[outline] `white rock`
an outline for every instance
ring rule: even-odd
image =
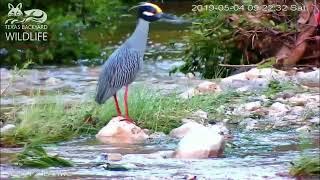
[[[312,129],[311,128],[310,126],[306,125],[304,126],[303,126],[299,128],[296,129],[297,132],[302,133],[310,133]]]
[[[286,114],[290,109],[289,106],[286,105],[279,102],[274,102],[276,103],[273,103],[269,109],[269,115],[276,116],[282,116]]]
[[[198,158],[220,157],[223,153],[225,144],[224,137],[221,133],[220,129],[216,126],[207,127],[201,126],[197,126],[199,127],[194,128],[185,135],[181,140],[178,145],[178,147],[175,152],[174,155],[175,158],[181,158],[186,159],[193,158],[191,159]]]
[[[122,155],[119,153],[108,153],[107,156],[107,160],[110,161],[118,161],[122,160]]]
[[[273,128],[278,128],[289,127],[290,123],[291,122],[287,121],[280,119],[281,120],[276,120],[274,123]]]
[[[139,127],[134,124],[123,121],[123,117],[116,117],[112,119],[111,119],[109,123],[99,131],[96,137],[98,140],[104,143],[126,144],[129,144],[140,143],[144,141],[148,138],[148,135]]]
[[[3,135],[8,134],[12,132],[16,129],[16,126],[12,124],[8,124],[6,125],[0,129],[0,134]]]
[[[97,158],[93,160],[93,162],[98,163],[105,163],[109,161],[118,161],[122,160],[122,155],[119,153],[104,153],[100,154]]]
[[[60,85],[63,81],[54,77],[49,77],[51,78],[49,78],[44,82],[48,85]]]
[[[229,123],[230,121],[230,119],[226,118],[225,120],[224,118],[222,122],[225,123]]]
[[[256,130],[259,129],[258,126],[258,121],[254,119],[250,118],[247,118],[242,121],[240,123],[241,126],[244,126],[246,131]]]
[[[318,117],[314,117],[308,121],[311,122],[313,124],[319,125],[320,123],[320,118]]]
[[[289,114],[294,115],[298,115],[298,116],[303,114],[305,110],[305,108],[301,106],[294,106],[293,108],[292,106],[291,113]]]
[[[192,88],[188,90],[181,94],[180,95],[181,98],[186,99],[190,98],[196,95],[208,93],[213,93],[222,91],[219,85],[213,82],[207,81],[205,81],[197,86],[196,88]]]
[[[258,109],[261,108],[261,102],[259,101],[255,101],[257,102],[250,102],[245,104],[244,106],[244,110],[249,111],[253,111]]]
[[[200,93],[199,92],[199,91],[193,88],[192,88],[188,90],[179,95],[182,99],[188,99]]]
[[[189,174],[187,175],[186,175],[184,179],[189,180],[197,180],[197,176]]]
[[[205,93],[220,92],[221,90],[219,85],[213,82],[207,81],[206,81],[202,83],[197,86],[197,88],[200,92],[201,93]]]
[[[172,130],[171,131],[169,134],[169,136],[174,137],[172,138],[177,138],[181,139],[182,138],[191,130],[197,128],[204,127],[203,125],[196,122],[192,122],[194,121],[186,123],[179,127]]]
[[[196,76],[192,73],[187,73],[186,76],[188,79],[194,79],[195,77]]]
[[[309,72],[298,72],[296,76],[298,82],[306,86],[316,87],[320,87],[320,69],[317,69],[317,70]]]
[[[234,115],[249,116],[251,112],[249,111],[253,111],[257,110],[262,107],[261,102],[259,101],[254,101],[256,102],[251,102],[244,104],[238,105],[240,106],[236,108],[233,112]]]
[[[293,105],[298,106],[304,106],[306,103],[308,99],[301,97],[294,96],[294,97],[289,98],[287,102],[289,102]]]
[[[261,95],[260,98],[263,102],[268,102],[269,100],[266,95]]]

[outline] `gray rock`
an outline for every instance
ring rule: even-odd
[[[279,102],[274,102],[276,103],[273,103],[269,109],[269,116],[275,116],[280,117],[286,115],[288,111],[289,112],[290,111],[290,107],[287,105],[283,104]]]
[[[298,115],[299,116],[303,114],[305,110],[305,108],[301,106],[295,106],[291,108],[291,115]]]
[[[199,110],[193,113],[188,117],[183,119],[182,120],[183,123],[194,122],[202,124],[208,124],[208,113],[202,110]]]
[[[297,132],[302,133],[310,133],[312,130],[310,126],[306,125],[304,126],[303,126],[299,128],[296,129]]]
[[[150,139],[163,139],[167,137],[167,135],[165,133],[161,132],[157,132],[153,133],[150,135],[149,136]]]
[[[240,122],[240,126],[245,127],[243,128],[247,131],[256,130],[260,129],[259,124],[260,123],[256,120],[251,118],[248,118],[244,119],[244,120]]]
[[[220,85],[223,90],[230,89],[236,89],[240,91],[254,91],[261,90],[267,88],[269,83],[272,80],[287,81],[290,79],[284,74],[287,74],[283,71],[281,71],[270,68],[260,69],[254,68],[249,71],[238,74],[222,79]]]
[[[296,76],[297,81],[301,84],[306,85],[304,86],[319,87],[320,85],[320,69],[317,69],[317,70],[309,72],[298,72]]]
[[[256,102],[251,102],[244,104],[244,110],[249,111],[253,111],[259,109],[261,106],[261,102],[259,101],[254,101]]]
[[[318,125],[320,124],[320,118],[318,117],[314,117],[308,121],[313,124]]]
[[[6,56],[8,54],[8,50],[5,48],[1,48],[0,51],[0,56]]]
[[[280,128],[289,127],[290,123],[290,122],[280,119],[281,120],[276,120],[274,123],[273,128],[276,129]]]

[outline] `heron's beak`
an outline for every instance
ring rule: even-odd
[[[159,13],[155,15],[157,16],[161,19],[172,20],[177,20],[177,17],[175,15],[163,13]]]

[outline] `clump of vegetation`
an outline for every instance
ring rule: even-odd
[[[293,88],[294,86],[293,84],[286,82],[281,82],[277,80],[271,80],[268,85],[268,88],[265,90],[264,90],[263,94],[267,96],[269,98],[271,98],[278,93],[283,92],[284,92]]]
[[[292,163],[292,166],[290,170],[290,175],[297,177],[302,177],[315,176],[319,176],[320,174],[320,156],[318,155],[316,155],[312,157],[310,156],[304,156]]]
[[[219,73],[222,77],[230,74],[232,70],[230,66],[236,67],[242,65],[256,64],[267,59],[275,59],[278,61],[271,61],[263,66],[269,66],[273,63],[281,64],[294,64],[303,58],[296,55],[289,58],[285,58],[284,54],[295,54],[287,48],[289,44],[296,44],[294,37],[300,36],[303,32],[300,34],[296,32],[301,30],[296,25],[297,20],[305,18],[306,15],[299,15],[307,5],[314,8],[318,5],[310,3],[310,1],[292,1],[274,0],[270,1],[252,0],[241,1],[233,0],[207,0],[199,2],[198,8],[194,8],[195,12],[191,13],[195,21],[191,28],[191,33],[189,37],[186,37],[187,47],[184,58],[185,64],[179,68],[173,70],[173,72],[179,70],[184,73],[191,72],[199,72],[205,78],[216,78],[215,72],[223,70],[223,73]],[[313,53],[317,50],[315,40],[309,44],[305,54]],[[267,9],[263,7],[272,7],[293,7],[288,10],[281,9],[281,10]],[[313,39],[316,35],[315,29],[307,35],[309,35],[307,39]],[[312,9],[310,9],[311,15],[313,19]]]
[[[44,149],[44,148],[38,145],[27,145],[22,152],[17,154],[13,164],[23,167],[46,168],[51,167],[71,167],[72,163],[71,162],[61,158],[56,155],[54,156],[48,155]]]
[[[218,65],[222,63],[236,64],[240,64],[242,54],[240,50],[236,48],[233,35],[234,33],[234,28],[226,21],[227,15],[224,11],[215,11],[203,10],[194,13],[193,15],[197,17],[197,22],[193,23],[191,30],[191,35],[187,39],[187,43],[188,47],[186,50],[186,54],[184,58],[185,64],[178,69],[174,69],[173,72],[178,70],[184,73],[190,72],[194,73],[196,72],[200,72],[204,78],[212,78],[223,77],[227,75],[227,71],[223,68]],[[221,1],[214,0],[210,1],[205,1],[205,5],[226,5],[231,6],[234,2],[233,0]],[[218,71],[223,71],[217,75],[216,72],[220,72]]]

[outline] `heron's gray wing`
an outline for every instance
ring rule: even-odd
[[[99,77],[98,84],[97,88],[96,101],[101,104],[103,103],[117,92],[122,87],[131,83],[135,78],[139,70],[141,65],[142,55],[137,51],[133,49],[122,46],[113,53],[105,63],[102,68],[102,70]]]

